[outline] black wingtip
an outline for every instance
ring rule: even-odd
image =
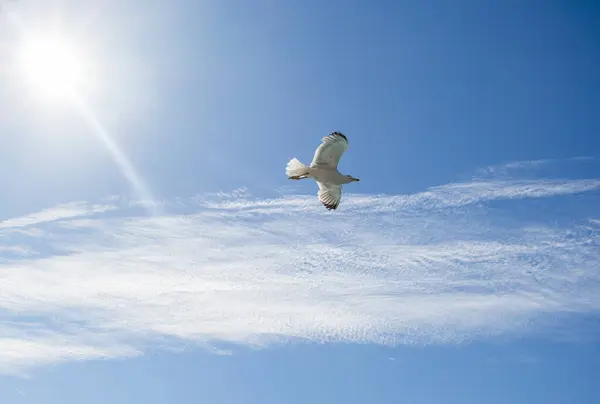
[[[323,204],[325,207],[326,208],[330,211],[332,210],[336,210],[339,205],[340,204],[335,204],[337,205],[323,203]]]
[[[346,141],[348,141],[347,137],[343,134],[341,132],[335,131],[330,134],[330,135],[335,136],[339,136],[343,137]]]

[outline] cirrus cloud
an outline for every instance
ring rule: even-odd
[[[0,372],[15,372],[30,366],[73,360],[139,355],[149,346],[206,345],[225,343],[262,346],[282,340],[341,341],[389,344],[412,343],[450,343],[502,335],[516,335],[561,329],[563,317],[573,313],[591,314],[600,310],[600,275],[596,268],[600,258],[600,228],[596,219],[599,180],[537,180],[491,179],[440,186],[415,195],[346,195],[338,212],[326,212],[313,197],[292,195],[276,198],[252,199],[246,191],[230,195],[213,195],[168,205],[162,215],[148,218],[127,204],[110,206],[79,203],[69,214],[64,207],[2,222],[4,230],[28,228],[36,234],[20,233],[17,242],[5,231],[0,271]],[[567,201],[587,208],[591,216],[584,220],[564,216],[558,225],[554,215],[521,220],[517,214],[524,203],[541,203],[559,208]]]

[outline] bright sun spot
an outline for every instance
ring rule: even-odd
[[[34,87],[36,91],[40,91],[44,96],[55,97],[64,97],[74,94],[82,80],[82,65],[72,50],[64,42],[59,39],[53,38],[47,38],[28,41],[21,50],[21,60],[23,72],[26,78]]]

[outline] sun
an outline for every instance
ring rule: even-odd
[[[29,40],[22,45],[20,58],[22,71],[25,78],[41,95],[54,98],[62,98],[74,95],[77,91],[82,82],[83,67],[74,50],[70,48],[66,42],[59,38],[38,38]]]

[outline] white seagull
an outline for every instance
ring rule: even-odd
[[[339,132],[333,132],[329,135],[322,138],[322,142],[316,150],[311,165],[307,166],[294,157],[288,163],[286,169],[286,174],[289,179],[296,180],[311,178],[315,179],[319,187],[318,197],[322,204],[329,210],[334,210],[339,206],[342,192],[342,185],[361,180],[350,175],[341,174],[337,169],[338,163],[342,155],[348,148],[348,140],[346,136]]]

